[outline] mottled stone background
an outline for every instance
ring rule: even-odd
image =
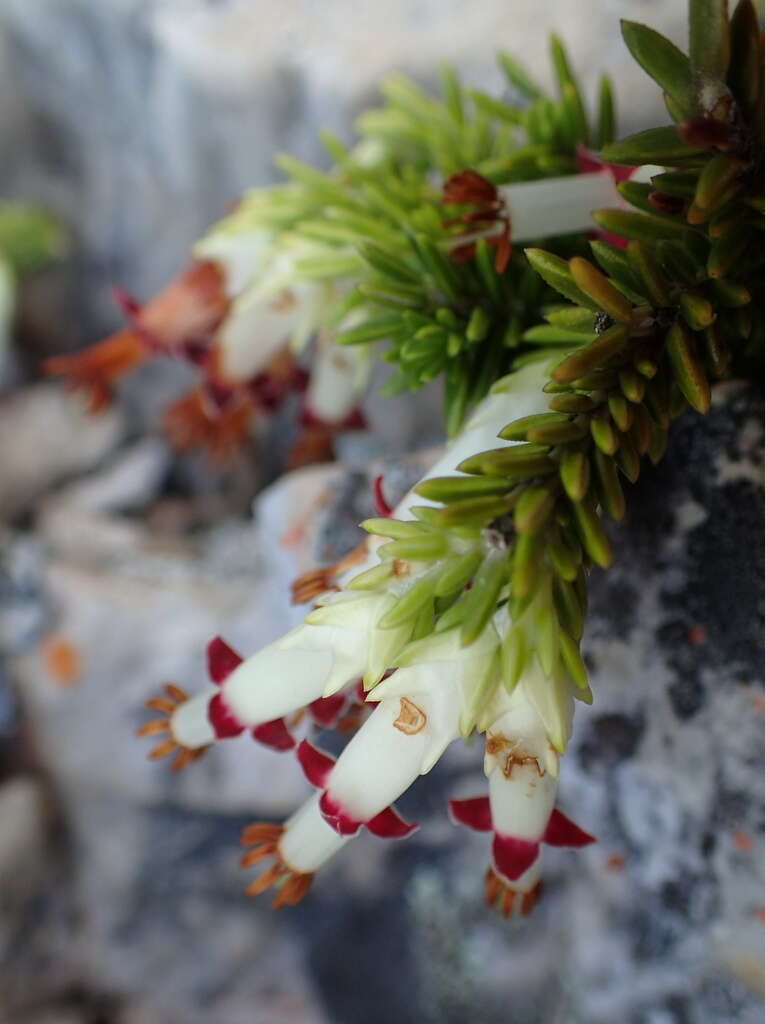
[[[264,457],[216,476],[196,458],[178,458],[152,430],[157,408],[178,385],[175,369],[155,368],[131,381],[119,406],[95,421],[57,387],[34,379],[40,354],[79,345],[118,323],[107,286],[114,280],[147,295],[183,263],[189,244],[247,185],[270,182],[275,149],[321,160],[315,132],[323,125],[349,138],[354,114],[374,98],[376,77],[394,67],[431,82],[440,59],[452,59],[475,85],[499,85],[491,54],[497,45],[523,55],[540,79],[549,80],[545,38],[552,27],[566,38],[590,93],[602,67],[617,76],[625,129],[661,115],[656,92],[628,61],[617,32],[620,15],[646,20],[682,42],[683,1],[531,0],[234,3],[230,0],[5,0],[0,9],[0,187],[4,193],[45,201],[70,227],[71,258],[26,287],[17,350],[0,401],[0,1016],[2,1024],[417,1024],[760,1024],[765,1018],[765,464],[765,400],[755,387],[725,386],[707,422],[690,415],[676,426],[669,458],[632,490],[630,520],[617,531],[619,565],[593,581],[593,616],[587,641],[597,705],[581,712],[563,775],[561,804],[600,838],[583,854],[550,851],[547,894],[533,919],[520,925],[493,918],[480,904],[486,840],[453,829],[444,816],[446,794],[481,786],[478,750],[458,749],[402,803],[426,825],[406,844],[359,838],[329,867],[303,906],[276,914],[244,897],[236,858],[239,827],[256,816],[283,817],[307,791],[294,762],[244,741],[222,745],[179,779],[147,761],[133,735],[142,702],[166,678],[193,689],[203,682],[202,644],[216,631],[249,652],[295,621],[286,597],[291,576],[354,545],[357,522],[371,512],[369,479],[383,467],[390,490],[403,491],[431,455],[401,455],[439,436],[435,404],[400,402],[392,416],[373,404],[374,434],[345,440],[343,463],[300,471],[263,490],[251,520],[250,498],[273,475],[290,430],[282,420]],[[64,679],[51,656],[51,639],[69,645],[80,664]]]

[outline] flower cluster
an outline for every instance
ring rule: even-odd
[[[400,839],[415,829],[394,807],[398,797],[460,737],[484,735],[487,794],[450,801],[453,820],[492,835],[485,898],[505,914],[529,912],[539,895],[542,844],[584,846],[593,839],[555,806],[559,761],[571,734],[574,700],[592,701],[582,650],[589,573],[614,559],[605,521],[626,515],[622,478],[634,483],[644,462],[662,458],[672,420],[686,409],[707,412],[713,383],[731,373],[760,374],[765,336],[762,308],[761,170],[765,162],[765,92],[757,16],[751,0],[740,0],[730,19],[725,0],[691,0],[689,55],[645,26],[624,22],[626,45],[664,91],[672,124],[612,143],[613,110],[608,82],[602,84],[597,126],[593,129],[563,48],[552,41],[558,94],[548,98],[507,56],[500,59],[516,102],[465,91],[448,71],[440,104],[398,77],[386,83],[387,107],[362,117],[362,145],[350,152],[328,139],[337,166],[327,175],[285,159],[291,183],[252,196],[198,248],[199,264],[175,286],[182,291],[197,274],[209,282],[209,300],[190,304],[182,331],[168,330],[158,313],[134,312],[128,359],[163,337],[177,347],[206,335],[201,357],[211,390],[251,384],[275,355],[286,330],[297,344],[319,334],[318,357],[305,402],[319,424],[346,422],[377,345],[395,368],[387,391],[408,390],[443,375],[449,448],[428,475],[391,511],[377,487],[381,515],[362,523],[370,538],[344,561],[300,578],[294,595],[316,603],[299,627],[245,660],[218,640],[210,646],[210,688],[189,699],[175,686],[149,704],[164,716],[141,731],[164,736],[153,756],[174,752],[180,768],[216,741],[245,734],[279,749],[292,750],[317,793],[285,823],[255,823],[244,832],[244,866],[270,862],[248,891],[277,888],[276,905],[300,900],[320,866],[360,831]],[[321,750],[300,728],[308,722],[358,729],[336,760]],[[108,371],[121,372],[119,345],[102,356]]]

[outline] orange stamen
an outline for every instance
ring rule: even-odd
[[[275,843],[280,837],[284,830],[283,826],[267,822],[259,822],[246,826],[242,833],[241,840],[241,844],[246,846],[265,841],[271,841]]]
[[[48,374],[67,377],[69,388],[83,390],[87,393],[89,410],[93,413],[99,412],[111,402],[116,382],[148,357],[149,351],[138,335],[131,330],[125,329],[110,336],[98,344],[79,352],[50,358],[43,363],[43,370]]]
[[[199,448],[207,451],[215,462],[224,462],[246,441],[254,411],[253,402],[242,392],[222,408],[216,408],[208,401],[202,389],[197,389],[184,396],[170,406],[164,417],[163,426],[173,444],[180,450]]]
[[[283,885],[272,902],[272,908],[278,908],[285,905],[294,905],[300,902],[307,893],[311,886],[314,874],[292,874],[289,878]]]
[[[269,868],[257,879],[249,884],[245,890],[248,895],[257,896],[266,890],[278,880],[285,872],[284,866],[279,861]]]

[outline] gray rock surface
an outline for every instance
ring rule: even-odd
[[[629,520],[615,530],[617,567],[594,577],[587,648],[597,703],[580,709],[574,739],[562,769],[561,805],[600,840],[584,852],[546,851],[546,896],[527,922],[503,922],[481,906],[481,879],[487,855],[486,838],[453,828],[444,814],[448,794],[482,790],[479,749],[459,747],[400,803],[424,828],[404,844],[361,837],[329,865],[302,906],[273,916],[265,900],[247,901],[236,862],[237,831],[247,819],[283,816],[306,792],[292,758],[262,751],[247,739],[220,745],[179,779],[144,761],[141,744],[131,738],[140,702],[165,677],[194,688],[202,682],[201,644],[216,629],[249,651],[295,621],[285,599],[288,578],[310,561],[332,559],[354,541],[354,524],[370,511],[369,477],[376,468],[321,467],[290,475],[262,495],[256,527],[229,523],[163,545],[138,519],[129,559],[121,541],[94,541],[95,560],[51,532],[47,588],[57,610],[57,629],[76,640],[87,665],[81,682],[63,691],[45,676],[36,651],[14,660],[26,720],[47,774],[55,784],[63,826],[54,885],[40,887],[37,915],[25,918],[26,939],[0,977],[14,1013],[71,1005],[84,1023],[95,1004],[108,1022],[283,1021],[382,1024],[419,1021],[537,1024],[759,1024],[765,1012],[765,789],[765,672],[763,614],[765,487],[765,399],[753,389],[731,384],[719,390],[710,417],[687,416],[675,426],[667,460],[631,490]],[[116,467],[51,499],[63,514],[79,514],[72,493],[90,492],[90,531],[132,502]],[[47,1001],[30,1004],[24,983],[41,963],[49,965]],[[416,469],[387,469],[386,484],[394,500]],[[152,462],[138,448],[123,457],[146,467]],[[72,937],[62,951],[60,937],[69,927]],[[152,492],[145,479],[135,494]]]

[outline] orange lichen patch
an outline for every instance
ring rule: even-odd
[[[734,845],[739,852],[744,853],[749,853],[753,851],[755,844],[751,837],[742,830],[737,828],[732,834],[732,838]]]
[[[171,771],[178,772],[201,757],[208,747],[193,749],[184,747],[172,737],[171,720],[173,714],[188,698],[186,692],[174,684],[167,684],[163,687],[166,697],[150,698],[145,705],[149,710],[161,712],[162,717],[145,723],[136,730],[136,735],[141,737],[148,736],[153,737],[166,736],[148,754],[149,759],[154,760],[160,759],[172,754],[176,754],[171,764]]]
[[[327,567],[311,570],[299,576],[291,585],[291,603],[296,604],[301,604],[312,600],[319,595],[329,590],[340,590],[333,582],[336,572],[335,565]]]
[[[82,674],[82,660],[80,651],[73,642],[60,635],[46,637],[41,646],[41,653],[46,669],[56,684],[62,687],[68,687],[78,682]]]
[[[706,642],[707,638],[706,632],[702,626],[698,625],[693,625],[688,632],[688,642],[693,645],[697,646]]]
[[[148,302],[140,308],[137,318],[141,329],[147,333],[158,346],[170,349],[184,342],[209,338],[217,328],[227,312],[230,302],[226,294],[224,274],[218,265],[211,261],[194,261]]]
[[[487,870],[485,877],[485,902],[488,907],[499,910],[503,917],[507,918],[514,913],[526,916],[530,914],[536,905],[541,895],[542,883],[538,882],[530,891],[522,893],[515,890],[490,866]]]
[[[759,907],[755,912],[755,916],[757,920],[761,923],[765,924],[765,907]]]
[[[166,412],[163,423],[164,428],[174,446],[181,450],[204,449],[217,463],[223,463],[239,449],[247,439],[254,410],[251,401],[244,395],[239,395],[220,409],[208,401],[203,389],[197,389],[173,403]]]
[[[393,724],[395,728],[407,735],[415,735],[422,731],[425,727],[427,723],[427,716],[425,712],[409,698],[401,697],[399,714]]]
[[[312,873],[300,873],[295,871],[284,862],[279,851],[279,841],[284,831],[283,826],[265,822],[260,822],[247,826],[242,832],[241,845],[254,847],[241,856],[240,863],[241,867],[249,867],[268,858],[274,858],[274,863],[245,889],[248,895],[258,896],[273,885],[277,891],[271,905],[275,908],[300,902],[309,890],[314,877]]]
[[[43,363],[43,371],[52,375],[66,377],[69,388],[83,390],[87,395],[89,412],[97,413],[107,406],[113,398],[115,382],[149,357],[150,351],[139,336],[133,330],[125,329],[110,336],[103,341],[82,351],[50,358]]]
[[[287,468],[291,470],[313,464],[333,461],[334,455],[334,441],[337,431],[334,427],[320,426],[305,427],[287,456]]]
[[[614,873],[622,871],[626,865],[626,857],[621,853],[615,852],[608,855],[605,860],[604,865],[606,870]]]
[[[765,694],[757,694],[751,698],[751,709],[757,713],[765,713]]]

